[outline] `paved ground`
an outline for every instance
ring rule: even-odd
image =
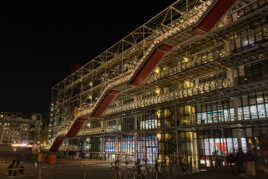
[[[112,172],[108,164],[99,162],[82,162],[83,165],[81,165],[81,162],[70,162],[68,163],[61,163],[54,165],[41,164],[41,175],[38,173],[40,173],[38,169],[34,167],[33,163],[26,163],[24,164],[25,170],[25,176],[20,176],[14,177],[12,178],[28,179],[37,179],[39,175],[39,179],[85,179],[85,176],[87,176],[87,179],[92,178],[100,179],[105,178],[111,178],[112,174]],[[1,164],[0,165],[0,178],[3,179],[11,178],[12,177],[7,176],[7,170],[8,164],[3,163]]]
[[[104,161],[73,161],[63,160],[54,165],[41,164],[41,173],[40,178],[38,178],[38,170],[34,167],[33,163],[28,162],[24,164],[25,170],[25,176],[19,176],[14,178],[26,179],[107,179],[112,178],[112,171],[110,167],[110,164]],[[242,178],[255,179],[267,179],[268,177],[258,175],[257,177],[241,177],[232,175],[231,171],[226,169],[219,169],[186,176],[181,176],[173,177],[170,175],[163,178],[168,179],[173,179],[177,178],[184,179],[236,179]],[[8,179],[7,173],[7,169],[8,163],[0,163],[0,179]],[[148,179],[151,177],[146,177]]]

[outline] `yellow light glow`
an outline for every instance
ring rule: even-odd
[[[171,135],[167,133],[165,135],[165,139],[168,140],[171,138]]]
[[[171,112],[167,109],[164,110],[164,115],[165,117],[169,117],[170,113]]]
[[[187,63],[189,60],[187,57],[183,57],[183,62]]]
[[[32,147],[32,145],[26,144],[11,144],[12,147],[19,147],[28,148]]]
[[[167,70],[169,68],[167,67],[163,67],[163,71]]]
[[[159,141],[161,138],[161,134],[159,133],[157,133],[157,137]]]
[[[160,88],[157,88],[155,91],[155,93],[159,96],[161,91]]]
[[[185,109],[186,114],[190,114],[191,112],[191,106],[189,105],[187,105],[186,104]]]
[[[252,141],[249,137],[248,143],[251,144],[252,144]]]
[[[158,110],[157,113],[157,118],[159,119],[160,118],[161,110]]]
[[[193,87],[193,82],[187,81],[188,80],[184,81],[184,88],[188,88]]]
[[[160,72],[160,68],[158,67],[156,67],[154,71],[154,72],[158,74]]]

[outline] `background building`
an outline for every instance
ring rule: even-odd
[[[108,160],[113,160],[118,157],[122,159],[147,159],[149,163],[160,162],[168,164],[176,159],[189,164],[194,168],[210,167],[216,163],[213,159],[215,155],[226,158],[231,154],[237,153],[240,149],[245,153],[251,150],[260,150],[264,147],[262,142],[268,134],[268,69],[268,24],[267,19],[268,0],[240,0],[233,4],[231,8],[227,7],[226,2],[230,3],[233,1],[183,1],[179,0],[114,45],[54,86],[52,90],[48,136],[50,151],[55,152],[62,143],[60,150],[77,150],[92,158],[104,158]],[[222,3],[220,9],[227,11],[217,22],[214,27],[201,25],[219,8],[218,3]],[[153,65],[151,60],[161,60],[152,71],[148,70],[147,64]],[[133,81],[132,74],[136,77]]]
[[[1,112],[0,115],[0,143],[3,144],[15,144],[13,143],[20,144],[40,144],[41,131],[43,123],[42,120],[42,115],[40,114],[19,113]]]

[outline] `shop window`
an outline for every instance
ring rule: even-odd
[[[243,153],[247,153],[247,143],[246,138],[241,138],[241,144]]]

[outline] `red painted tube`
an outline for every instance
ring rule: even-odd
[[[205,34],[205,33],[210,31],[220,19],[227,11],[236,1],[237,0],[218,0],[218,1],[199,24],[198,26],[193,29],[193,31],[197,34],[201,35]]]
[[[78,118],[74,123],[70,130],[67,134],[66,137],[72,137],[76,136],[80,129],[84,123],[84,121],[87,119],[83,118]]]
[[[50,152],[54,152],[58,151],[59,148],[63,142],[65,138],[64,136],[59,136],[61,137],[57,137],[51,147],[49,151]]]
[[[94,117],[99,117],[104,111],[113,100],[119,93],[121,91],[115,90],[111,90],[109,91],[108,91],[101,103],[98,105],[95,111],[92,115]]]
[[[139,85],[143,84],[144,81],[155,67],[160,61],[163,56],[169,51],[170,51],[172,47],[170,45],[164,44],[160,46],[152,53],[152,54],[148,59],[141,70],[137,73],[130,83],[132,85],[138,86]]]

